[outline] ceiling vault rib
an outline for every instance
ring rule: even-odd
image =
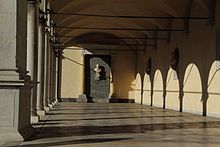
[[[214,25],[215,23],[215,19],[216,15],[215,17],[216,13],[216,0],[210,0],[209,13],[209,20],[211,25]]]
[[[146,50],[141,50],[127,49],[87,49],[79,48],[75,48],[67,47],[69,48],[65,48],[65,50],[72,50],[79,51],[83,50],[81,51],[85,50],[98,51],[118,51],[123,52],[124,51],[125,52],[130,51],[134,52],[139,51],[144,51]]]
[[[118,39],[132,40],[134,39],[147,40],[152,40],[156,39],[163,40],[167,40],[167,38],[162,38],[164,37],[158,38],[160,37],[156,38],[147,38],[149,37],[143,38],[137,38],[127,37],[123,37]],[[111,37],[107,37],[106,38],[112,39],[116,39],[118,38]]]
[[[100,28],[96,27],[98,28],[93,27],[95,28],[91,27],[76,27],[60,26],[53,26],[56,28],[70,29],[81,30],[104,30],[119,31],[162,31],[160,32],[166,31],[164,32],[171,31],[178,31],[176,32],[180,31],[184,31],[184,29],[161,29],[145,28],[139,28],[141,29],[137,28],[106,28],[98,27]]]
[[[127,19],[125,18],[130,19],[177,19],[182,20],[187,19],[185,20],[191,19],[195,19],[199,20],[204,19],[210,19],[210,17],[188,17],[182,16],[178,17],[170,16],[136,16],[120,15],[122,16],[118,15],[117,16],[115,15],[109,15],[93,14],[77,13],[63,13],[53,12],[49,14],[55,15],[59,15],[74,16],[78,16],[91,17],[95,17],[110,18],[123,18]]]
[[[79,45],[84,46],[156,46],[152,44],[87,44],[83,43],[85,44],[81,43],[76,44],[78,43],[76,43],[75,46],[81,46]],[[73,45],[71,44],[63,44],[66,45]]]
[[[125,37],[119,37],[121,38],[113,37],[104,37],[105,39],[114,40],[122,39],[127,40],[137,40],[135,39],[142,40],[152,40],[156,39],[161,40],[166,40],[169,38],[162,38],[164,37],[159,38],[161,37],[155,38],[139,38]],[[56,36],[56,38],[75,38],[78,36]]]

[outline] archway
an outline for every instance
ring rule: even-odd
[[[141,75],[139,73],[136,75],[136,79],[135,92],[135,102],[139,104],[141,104],[142,98],[142,86]]]
[[[63,101],[68,100],[70,101],[72,98],[72,100],[78,98],[78,96],[84,94],[84,56],[82,56],[82,50],[64,50],[63,56],[64,58],[62,62],[62,83],[61,90],[62,94],[61,94]],[[76,77],[79,80],[75,80]],[[74,47],[77,48],[79,47]],[[70,83],[72,84],[69,84]]]
[[[202,114],[202,102],[201,100],[202,96],[202,92],[201,77],[198,69],[196,65],[194,64],[189,64],[185,72],[184,79],[183,88],[184,92],[183,103],[183,111],[195,113]]]
[[[154,106],[158,107],[163,108],[163,80],[162,75],[160,71],[161,70],[157,70],[155,73],[154,77],[153,88],[154,93],[153,96],[153,106]]]
[[[143,104],[150,105],[151,105],[151,83],[150,76],[149,75],[145,73],[144,80],[143,84],[144,82],[143,89]]]
[[[178,76],[176,71],[171,68],[170,68],[168,72],[166,84],[166,89],[167,93],[166,98],[166,108],[175,110],[179,110],[179,104],[180,106],[179,97],[179,81]]]
[[[220,117],[220,106],[217,104],[220,104],[220,89],[219,85],[220,77],[220,61],[215,61],[212,66],[210,70],[208,84],[208,89],[209,97],[207,103],[207,115],[211,116],[215,116],[216,118],[216,116]]]

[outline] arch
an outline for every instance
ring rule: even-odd
[[[145,73],[143,85],[143,104],[147,105],[151,105],[151,82],[150,75],[149,75],[146,73]]]
[[[139,104],[141,104],[142,100],[142,81],[140,73],[139,72],[136,76],[136,80],[135,91],[135,102]]]
[[[154,94],[153,95],[153,106],[160,107],[158,108],[163,108],[163,79],[162,74],[160,70],[156,70],[155,74],[154,75],[153,90]]]
[[[184,94],[183,99],[183,111],[188,112],[196,113],[198,114],[202,114],[202,100],[201,102],[202,94],[202,86],[200,73],[196,65],[192,63],[190,64],[189,64],[185,71],[183,87]]]
[[[82,56],[82,51],[80,50],[73,51],[71,50],[64,50],[64,52],[63,54],[65,58],[63,59],[62,64],[62,81],[61,92],[62,98],[76,98],[80,95],[84,93],[84,56]],[[79,80],[74,80],[77,79]],[[73,47],[75,47],[74,45]]]
[[[166,100],[166,108],[175,110],[179,110],[180,101],[179,100],[179,81],[178,76],[176,71],[171,68],[170,68],[167,75],[166,86],[166,93],[167,91]]]
[[[208,89],[209,97],[207,103],[207,115],[210,116],[220,117],[220,105],[219,107],[220,101],[220,89],[219,85],[220,77],[220,61],[214,61],[214,62],[211,67],[209,75],[208,84]]]

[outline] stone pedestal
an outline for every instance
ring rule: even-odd
[[[79,103],[87,103],[87,98],[85,94],[81,94],[83,95],[79,95],[77,101]]]
[[[30,121],[30,98],[31,90],[30,85],[29,85],[27,80],[8,80],[4,82],[1,79],[0,88],[0,137],[0,141],[22,141],[26,139],[34,134],[34,130],[31,126]],[[0,75],[0,79],[4,78],[1,75],[4,73],[1,70]],[[13,74],[16,75],[16,73]]]

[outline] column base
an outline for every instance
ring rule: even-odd
[[[49,103],[54,106],[56,103],[56,101],[54,100]]]
[[[44,107],[45,112],[48,113],[50,111],[50,107]]]
[[[77,102],[80,103],[87,103],[87,98],[86,94],[82,94],[78,96]]]
[[[39,116],[31,116],[31,124],[37,124],[39,121]]]
[[[46,115],[46,111],[44,110],[38,110],[37,113],[39,116],[45,116]]]
[[[28,126],[30,127],[27,127],[23,129],[18,131],[14,130],[0,130],[0,141],[5,141],[3,142],[12,141],[24,141],[26,140],[35,134],[36,132],[32,126]]]
[[[26,82],[25,80],[13,81],[7,81],[0,83],[0,140],[7,141],[23,141],[35,134],[34,130],[31,125],[30,121],[31,111],[30,94],[31,96],[31,84],[28,76],[26,76]],[[3,76],[1,77],[0,75],[0,79],[4,77]]]
[[[53,104],[51,103],[49,104],[48,105],[50,109],[53,108]]]
[[[53,103],[55,106],[57,104],[57,100],[56,99]]]

